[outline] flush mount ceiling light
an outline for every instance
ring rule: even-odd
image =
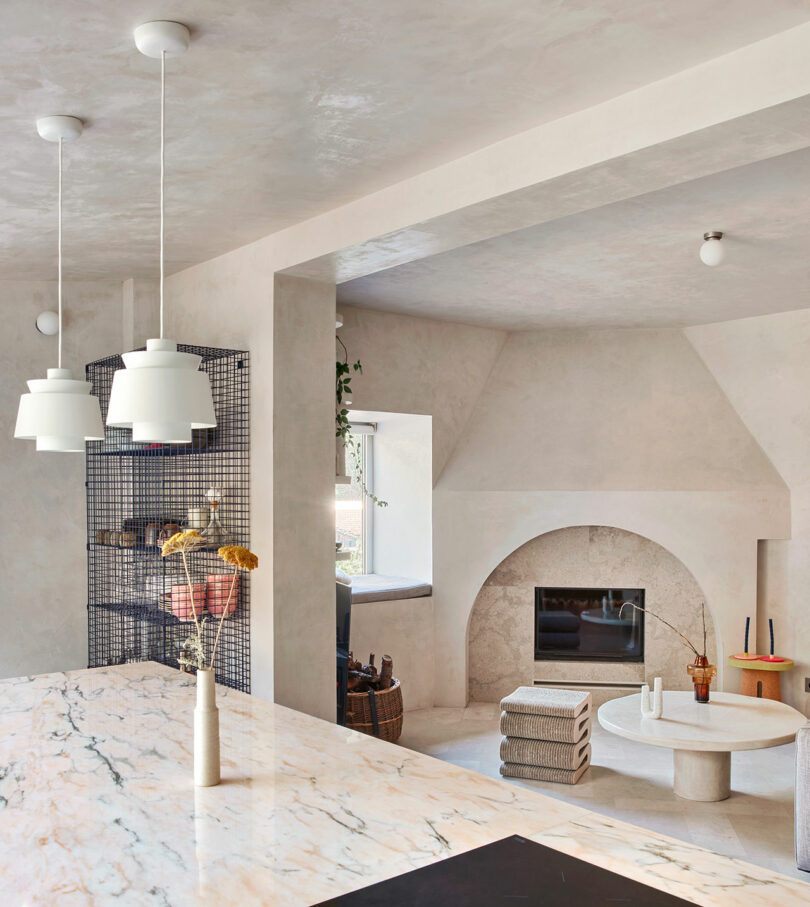
[[[721,241],[723,237],[723,232],[717,231],[704,232],[704,240],[699,253],[701,261],[706,265],[710,267],[718,266],[724,259],[725,250]]]
[[[156,443],[191,443],[191,429],[216,427],[216,423],[209,379],[199,368],[201,357],[177,351],[177,342],[164,338],[164,160],[165,138],[165,58],[182,54],[188,47],[191,36],[187,27],[177,22],[156,21],[145,23],[134,30],[135,42],[139,51],[146,56],[161,59],[160,170],[160,338],[147,340],[147,350],[123,353],[125,368],[115,371],[106,422],[109,426],[131,428],[133,441]]]
[[[76,138],[82,134],[82,121],[72,116],[51,116],[37,119],[37,131],[43,139],[58,144],[58,311],[42,313],[37,320],[37,326],[43,334],[58,334],[58,368],[47,368],[47,378],[27,381],[30,393],[21,395],[14,436],[21,439],[36,440],[36,450],[41,451],[84,452],[86,440],[103,440],[104,434],[98,399],[92,395],[90,382],[72,379],[71,370],[62,368],[62,143]]]

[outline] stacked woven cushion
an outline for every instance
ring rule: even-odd
[[[512,777],[572,784],[578,781],[590,763],[591,705],[591,693],[572,690],[537,687],[520,687],[500,702],[502,710],[500,724],[503,736],[500,749],[502,775]]]

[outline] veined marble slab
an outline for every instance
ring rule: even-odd
[[[528,835],[532,840],[707,907],[778,907],[810,904],[810,884],[759,868],[739,860],[719,855],[690,843],[674,839],[613,818],[590,812],[588,814],[537,834]]]
[[[517,832],[670,891],[699,903],[732,905],[765,891],[779,905],[807,903],[810,888],[800,882],[634,828],[540,794],[471,772],[219,686],[218,693],[222,733],[223,783],[215,788],[195,789],[192,782],[192,713],[195,695],[193,678],[150,663],[2,681],[0,687],[0,901],[3,905],[72,904],[260,904],[309,905]],[[663,840],[674,857],[660,857]],[[723,879],[722,900],[717,899],[717,879]]]

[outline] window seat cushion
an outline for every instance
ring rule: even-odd
[[[370,574],[351,576],[352,590],[352,603],[361,603],[423,597],[432,594],[432,585],[419,580],[397,577]]]

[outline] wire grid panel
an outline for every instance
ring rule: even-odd
[[[178,669],[182,643],[194,628],[187,581],[179,553],[162,559],[160,541],[179,529],[196,528],[204,535],[210,518],[209,488],[222,491],[217,516],[227,537],[188,555],[195,609],[202,622],[207,653],[211,652],[234,570],[217,557],[220,544],[250,545],[249,430],[249,353],[242,351],[178,345],[178,350],[202,357],[201,369],[209,375],[218,427],[195,432],[189,446],[133,443],[130,430],[106,427],[104,442],[88,442],[86,460],[88,583],[88,647],[90,668],[152,659]],[[250,693],[250,582],[248,573],[240,570],[233,605],[223,622],[215,663],[216,681]],[[120,355],[115,355],[86,365],[86,375],[105,413],[107,409],[114,372],[124,366]]]

